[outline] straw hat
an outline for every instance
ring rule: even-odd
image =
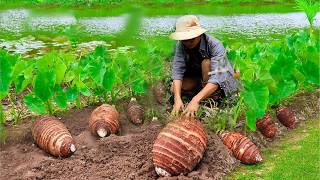
[[[199,36],[205,32],[207,31],[207,30],[201,27],[198,18],[194,15],[186,15],[179,18],[176,23],[176,31],[170,35],[170,39],[171,38],[175,40],[185,40],[194,38]]]

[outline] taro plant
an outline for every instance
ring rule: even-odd
[[[313,24],[314,18],[319,11],[320,5],[319,1],[313,0],[296,0],[297,8],[304,11],[307,17],[308,21],[310,25],[310,34],[312,34]]]
[[[53,100],[59,108],[66,109],[67,103],[66,92],[62,89],[61,84],[64,78],[65,73],[67,68],[64,62],[59,57],[57,53],[53,52],[48,54],[37,60],[35,64],[34,75],[32,82],[32,91],[28,95],[23,98],[26,105],[29,109],[38,114],[47,114],[45,113],[53,114],[55,110],[54,107]]]
[[[2,105],[2,100],[7,97],[10,90],[12,79],[13,74],[14,66],[17,61],[18,57],[16,56],[9,55],[8,52],[5,51],[0,49],[0,103],[0,136],[2,140],[5,134],[4,131],[5,115]]]

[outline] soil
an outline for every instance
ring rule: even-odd
[[[66,114],[57,117],[65,124],[73,136],[76,142],[77,151],[70,158],[59,158],[51,156],[43,151],[35,145],[30,131],[31,119],[24,120],[22,124],[17,125],[13,127],[8,127],[8,139],[7,144],[0,146],[0,179],[155,179],[159,178],[156,173],[153,166],[151,152],[153,143],[157,135],[164,126],[164,120],[165,116],[160,116],[159,120],[151,121],[149,116],[143,125],[137,126],[131,124],[125,114],[126,105],[129,101],[127,100],[116,105],[119,109],[121,115],[120,120],[121,131],[116,135],[113,135],[100,139],[91,135],[87,127],[87,121],[90,114],[95,106],[82,109],[73,109]],[[207,131],[209,139],[207,149],[202,160],[192,172],[185,176],[170,177],[161,179],[221,179],[229,172],[240,165],[239,161],[235,159],[223,144],[217,135]],[[289,103],[288,107],[292,109],[297,115],[297,119],[300,121],[318,116],[319,100],[319,91],[313,93],[301,94],[291,100],[296,103]],[[259,147],[267,146],[269,141],[256,131],[256,133],[246,133]],[[145,108],[151,108],[160,110],[159,115],[165,114],[165,108],[149,101],[143,101],[139,100]],[[279,122],[277,125],[280,129],[276,139],[284,135],[287,130]]]

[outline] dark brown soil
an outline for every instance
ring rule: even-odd
[[[152,162],[151,151],[154,140],[164,125],[161,121],[152,121],[147,118],[142,126],[136,126],[130,123],[124,112],[125,102],[120,108],[120,117],[121,131],[116,135],[112,135],[102,139],[92,136],[87,127],[87,120],[90,114],[95,107],[90,107],[79,110],[75,109],[60,117],[70,131],[76,141],[77,151],[70,158],[56,158],[44,152],[35,145],[31,135],[30,126],[32,120],[27,120],[22,124],[8,128],[8,134],[9,140],[7,144],[1,146],[0,157],[0,179],[155,179],[159,178],[156,174]],[[208,132],[209,139],[208,146],[203,159],[194,171],[185,176],[165,178],[159,179],[220,179],[241,164],[229,153],[216,134]],[[299,97],[292,100],[300,103],[297,105],[288,106],[297,114],[299,121],[301,121],[301,113],[305,112],[306,106],[315,109],[317,105],[310,106],[309,102],[318,103],[318,92],[300,95],[307,101],[300,101]],[[258,133],[247,133],[259,147],[267,145],[267,140]],[[277,139],[284,134],[286,130],[279,123],[280,131]],[[147,102],[141,102],[144,107],[149,107]],[[153,104],[151,107],[160,109],[164,107],[158,107]],[[310,114],[318,115],[317,110]],[[164,111],[160,111],[162,116]]]

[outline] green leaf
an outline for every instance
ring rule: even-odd
[[[34,89],[35,95],[37,96],[45,102],[51,97],[52,97],[55,84],[56,76],[54,72],[52,71],[40,71],[35,78]]]
[[[110,92],[112,90],[113,86],[116,81],[116,78],[114,69],[111,67],[107,69],[106,72],[104,76],[103,83],[103,87],[105,92]]]
[[[75,86],[71,87],[68,87],[67,92],[66,90],[67,96],[67,98],[69,102],[74,102],[77,98],[79,94],[78,90],[79,89]]]
[[[255,130],[255,124],[256,118],[261,118],[264,114],[266,110],[269,100],[269,91],[267,87],[260,82],[254,82],[250,83],[246,82],[244,87],[245,87],[244,91],[241,94],[241,95],[248,110],[247,114],[246,114],[248,123],[247,125],[251,130]]]
[[[135,79],[137,80],[133,81],[132,86],[132,88],[134,92],[139,94],[140,93],[145,93],[146,91],[146,85],[145,81],[141,78],[142,79]]]
[[[91,93],[88,87],[81,81],[80,80],[77,84],[77,86],[81,94],[85,96],[90,96],[91,94]]]
[[[285,54],[281,54],[278,58],[273,64],[270,70],[270,73],[275,80],[278,81],[284,80],[290,78],[292,75],[293,70],[294,72],[295,67],[295,63],[293,59],[289,56],[285,56]]]
[[[311,83],[315,83],[316,85],[320,85],[320,67],[319,65],[320,63],[314,62],[313,63],[311,59],[310,58],[307,62],[302,65],[303,75],[304,73],[307,82]]]
[[[290,81],[280,81],[277,85],[276,91],[272,92],[270,92],[270,102],[272,103],[276,103],[281,99],[287,97],[293,93],[295,92],[296,88],[296,83],[292,80]]]
[[[16,62],[16,58],[7,54],[5,51],[4,53],[1,49],[0,54],[0,100],[2,100],[7,94],[9,90],[12,79],[13,67],[14,66]]]
[[[103,80],[105,72],[106,72],[105,63],[102,61],[94,61],[90,63],[90,66],[89,71],[92,78],[97,84],[102,85]]]
[[[64,62],[60,59],[57,59],[55,63],[55,68],[56,80],[56,84],[61,84],[65,76],[65,73],[67,69],[67,67]]]
[[[45,114],[47,113],[46,108],[44,103],[41,99],[37,97],[32,94],[30,94],[26,96],[22,99],[24,99],[24,103],[26,104],[27,108],[31,110],[33,112],[37,114]]]
[[[55,95],[54,99],[59,108],[66,109],[67,107],[67,95],[65,91],[64,93],[64,91],[60,85],[57,85],[55,88]]]

